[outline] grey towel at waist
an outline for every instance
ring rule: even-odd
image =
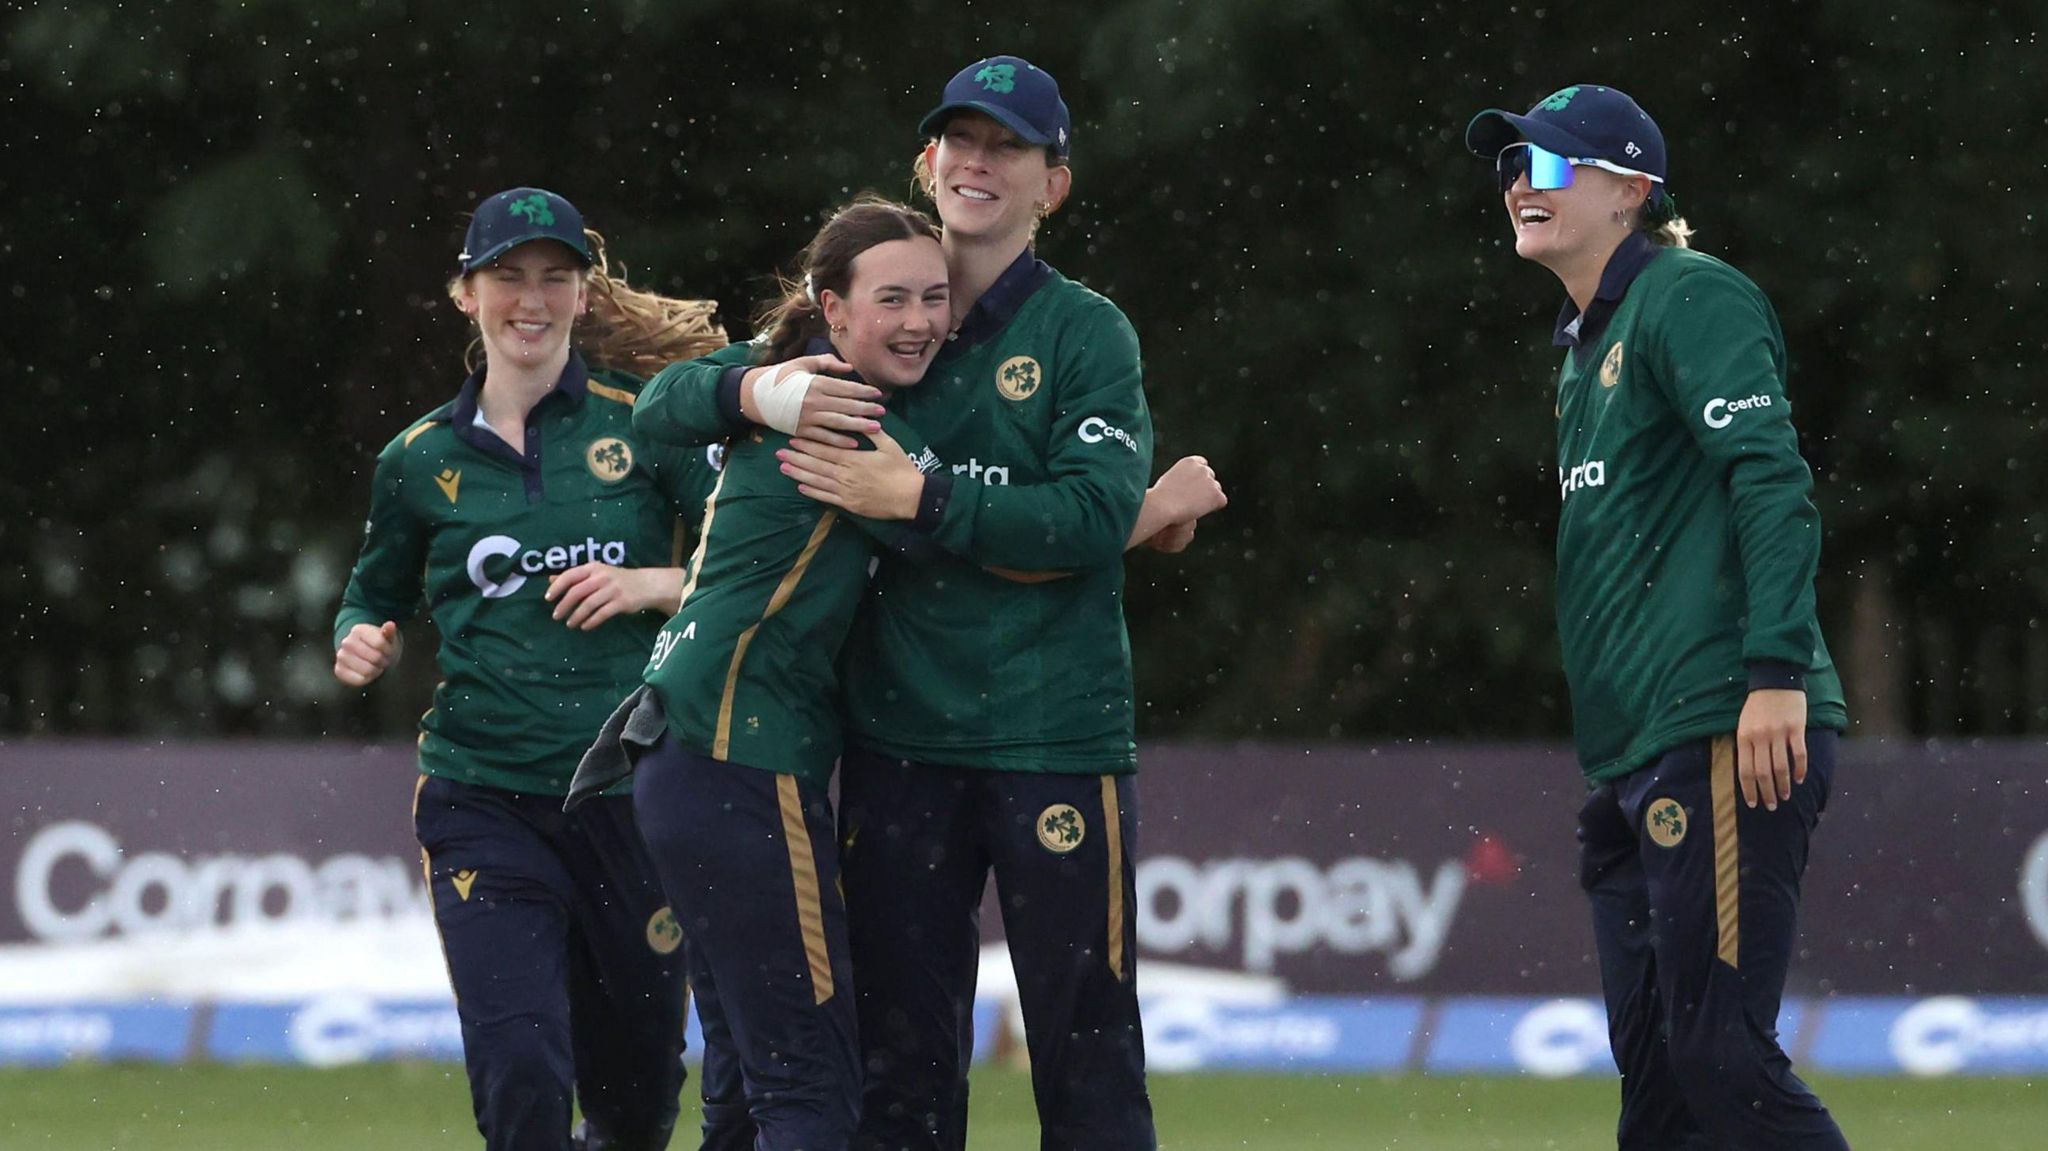
[[[602,792],[631,775],[635,757],[658,742],[666,729],[666,715],[658,695],[644,683],[625,699],[605,722],[592,746],[586,751],[574,773],[564,804],[564,811],[571,810],[588,798]]]

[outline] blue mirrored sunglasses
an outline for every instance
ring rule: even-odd
[[[1531,189],[1541,191],[1555,190],[1570,187],[1574,178],[1573,168],[1582,166],[1595,167],[1624,176],[1643,176],[1656,184],[1664,183],[1661,177],[1620,166],[1605,160],[1567,157],[1546,150],[1524,140],[1502,149],[1497,158],[1500,190],[1504,193],[1512,188],[1517,178],[1525,171],[1529,174]]]
[[[1525,141],[1515,143],[1501,150],[1497,158],[1500,191],[1506,193],[1524,172],[1528,172],[1531,188],[1535,190],[1555,190],[1569,187],[1573,181],[1573,166],[1578,162]]]

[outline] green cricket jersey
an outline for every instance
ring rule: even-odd
[[[837,660],[882,540],[902,537],[902,525],[866,522],[801,495],[780,469],[775,453],[790,442],[787,435],[756,427],[736,436],[724,449],[722,473],[706,508],[700,540],[688,568],[680,609],[657,636],[643,676],[661,698],[671,732],[684,747],[712,758],[800,777],[823,788],[842,747]],[[928,472],[939,462],[904,422],[890,414],[883,428]],[[746,365],[752,348],[738,344],[706,359],[725,365]]]
[[[914,531],[943,548],[917,558],[883,556],[850,635],[843,680],[848,738],[857,745],[908,760],[970,768],[1095,774],[1136,770],[1130,655],[1123,617],[1123,552],[1150,478],[1152,435],[1135,332],[1113,304],[1025,253],[985,292],[919,384],[896,392],[890,405],[949,466],[929,478]],[[652,380],[637,406],[636,427],[649,438],[698,443],[734,427],[738,374],[713,359],[669,366]]]
[[[1568,303],[1558,342],[1571,345],[1557,381],[1558,471],[1562,504],[1558,535],[1558,618],[1581,766],[1592,783],[1627,775],[1683,741],[1732,732],[1752,686],[1805,686],[1812,727],[1846,727],[1844,695],[1815,618],[1814,584],[1822,538],[1809,468],[1799,453],[1785,387],[1787,358],[1780,326],[1766,297],[1747,277],[1710,255],[1660,247],[1634,235],[1612,257],[1595,304],[1578,319]],[[1578,322],[1594,325],[1575,341]]]
[[[640,382],[628,375],[590,374],[574,351],[560,380],[527,417],[525,453],[516,452],[478,419],[477,402],[484,372],[472,375],[456,398],[399,434],[378,456],[363,549],[348,583],[335,624],[336,647],[355,624],[410,620],[424,602],[440,634],[439,665],[443,678],[421,723],[420,764],[426,774],[525,793],[563,795],[578,760],[616,704],[633,689],[662,620],[650,612],[616,617],[592,631],[571,631],[543,598],[549,577],[591,560],[623,567],[680,566],[682,530],[697,519],[715,475],[706,454],[650,445],[631,431],[632,404]]]

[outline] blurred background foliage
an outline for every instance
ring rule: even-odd
[[[1672,181],[1704,247],[1751,273],[1780,308],[1794,359],[1793,400],[1828,530],[1820,602],[1863,734],[1938,736],[2048,732],[2048,480],[2041,184],[2048,148],[2041,5],[1829,0],[1667,5],[1299,0],[1043,0],[1027,6],[912,0],[877,6],[713,0],[401,4],[375,0],[34,3],[5,18],[1,259],[12,436],[0,460],[1,733],[402,737],[434,680],[425,633],[391,684],[360,694],[332,682],[329,622],[356,545],[374,451],[460,384],[466,329],[441,292],[471,206],[500,187],[540,183],[575,199],[644,286],[719,300],[735,336],[824,209],[864,188],[908,196],[915,124],[955,67],[994,51],[1027,55],[1059,77],[1076,118],[1076,196],[1041,236],[1041,255],[1120,302],[1143,336],[1162,467],[1184,452],[1209,455],[1234,497],[1185,556],[1132,558],[1130,613],[1145,734],[1292,738],[1553,737],[1567,729],[1550,609],[1555,280],[1513,256],[1488,167],[1463,153],[1462,126],[1482,106],[1524,107],[1565,82],[1609,82],[1638,96],[1672,141]]]

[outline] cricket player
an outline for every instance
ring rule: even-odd
[[[378,453],[365,538],[335,622],[336,678],[357,688],[376,680],[400,658],[398,625],[426,607],[439,633],[441,682],[422,722],[413,815],[457,1004],[476,1120],[491,1151],[660,1151],[677,1120],[686,997],[681,935],[633,822],[630,794],[609,794],[566,816],[560,808],[575,765],[615,703],[636,684],[649,647],[682,588],[681,532],[697,520],[714,475],[703,453],[681,453],[644,442],[630,428],[637,378],[590,367],[576,342],[598,363],[695,355],[724,344],[707,304],[640,293],[607,273],[596,238],[567,199],[540,188],[515,188],[484,199],[473,216],[449,294],[478,331],[485,360],[450,401],[410,425]],[[706,1081],[738,1085],[715,1042],[707,1054]],[[581,1103],[584,1120],[571,1140],[572,1103]]]
[[[1053,77],[1016,56],[993,56],[960,70],[918,128],[926,141],[915,168],[942,221],[954,328],[920,386],[895,394],[888,409],[918,430],[945,465],[903,494],[916,462],[901,450],[858,451],[844,436],[881,412],[872,395],[806,380],[800,411],[786,391],[795,372],[700,363],[665,369],[641,397],[636,427],[677,441],[760,422],[805,433],[792,442],[786,470],[808,496],[859,515],[908,523],[938,554],[882,556],[843,657],[847,742],[841,773],[841,851],[867,1089],[856,1148],[958,1148],[964,1145],[981,893],[993,872],[1018,979],[1044,1148],[1138,1149],[1155,1146],[1137,1004],[1132,854],[1136,772],[1130,657],[1122,610],[1122,551],[1136,542],[1177,551],[1224,496],[1205,460],[1184,458],[1148,493],[1152,435],[1135,333],[1118,308],[1035,257],[1034,233],[1071,191],[1071,118]]]
[[[1793,1071],[1776,1033],[1810,838],[1827,798],[1846,712],[1842,687],[1816,622],[1814,582],[1823,534],[1789,412],[1786,347],[1772,306],[1755,284],[1728,264],[1693,250],[1667,185],[1666,145],[1657,124],[1622,91],[1583,83],[1558,90],[1523,114],[1486,109],[1466,129],[1468,147],[1495,163],[1517,254],[1550,270],[1566,290],[1552,342],[1565,350],[1556,385],[1557,463],[1562,508],[1557,539],[1557,612],[1581,766],[1591,790],[1579,816],[1583,885],[1590,899],[1614,1057],[1623,1077],[1617,1145],[1625,1151],[1838,1151],[1848,1145],[1829,1112]]]

